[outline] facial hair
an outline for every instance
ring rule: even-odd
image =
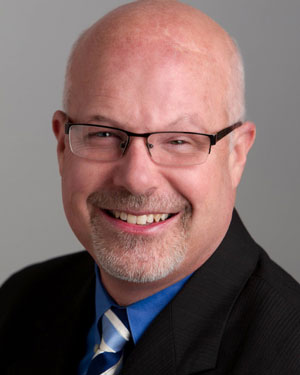
[[[166,195],[133,195],[126,191],[117,191],[115,192],[96,192],[90,195],[88,199],[88,204],[92,206],[90,223],[91,227],[93,250],[93,255],[96,261],[104,271],[116,278],[132,282],[140,283],[151,282],[161,279],[167,276],[177,269],[183,261],[187,250],[188,230],[188,226],[191,215],[191,205],[182,197]],[[109,228],[103,226],[103,221],[98,212],[98,208],[110,210],[114,209],[120,211],[138,210],[149,212],[181,212],[180,220],[172,228],[160,235],[147,236],[120,231],[114,231]]]

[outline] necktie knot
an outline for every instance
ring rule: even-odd
[[[130,333],[127,327],[113,310],[109,309],[104,314],[101,320],[102,334],[101,343],[92,360],[88,370],[87,375],[114,375],[118,374],[121,368],[123,355],[123,348],[130,338]],[[125,309],[124,314],[123,319],[127,319]]]

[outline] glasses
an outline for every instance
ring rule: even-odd
[[[241,126],[243,122],[238,122],[230,126],[223,129],[215,134],[207,134],[191,132],[183,132],[171,131],[147,133],[135,133],[114,127],[90,124],[68,122],[65,125],[65,132],[69,137],[70,150],[77,156],[96,161],[115,161],[123,157],[127,150],[130,144],[131,137],[141,137],[146,139],[145,144],[150,156],[155,163],[168,166],[187,166],[201,164],[205,162],[211,151],[211,147],[224,137],[235,129]]]

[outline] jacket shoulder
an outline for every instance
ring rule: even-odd
[[[257,268],[251,278],[258,283],[260,282],[264,286],[265,290],[267,290],[279,299],[282,299],[285,303],[285,305],[298,312],[299,316],[299,324],[300,322],[300,284],[290,275],[271,259],[269,257],[264,250],[261,250],[260,260],[258,264]]]
[[[28,266],[12,275],[1,287],[0,292],[0,304],[1,308],[0,321],[0,328],[2,323],[1,321],[5,322],[16,314],[20,314],[20,312],[33,311],[38,305],[38,310],[44,309],[51,300],[59,300],[60,296],[63,299],[65,294],[74,292],[82,284],[82,280],[88,280],[93,274],[93,266],[94,262],[87,252],[79,252],[72,254],[63,256]]]
[[[11,298],[16,295],[21,295],[28,290],[31,294],[33,290],[37,291],[42,288],[47,288],[48,285],[55,286],[61,279],[66,277],[66,272],[71,273],[76,270],[85,270],[88,265],[88,267],[92,266],[93,260],[85,250],[80,252],[62,256],[28,266],[16,272],[5,281],[1,287],[0,292],[0,296],[1,300],[4,296],[11,297]]]
[[[299,374],[300,368],[300,286],[290,275],[268,257],[268,256],[261,248],[259,261],[255,270],[249,279],[243,291],[237,300],[228,323],[228,330],[226,335],[226,342],[235,342],[237,346],[233,345],[237,360],[235,367],[236,373],[250,374],[255,373],[276,374],[287,373],[293,375]]]
[[[0,290],[0,351],[4,357],[0,364],[0,374],[15,374],[19,373],[30,374],[39,374],[47,362],[44,374],[68,373],[68,370],[57,370],[68,364],[68,368],[75,373],[79,361],[85,349],[86,335],[93,319],[94,313],[94,287],[95,281],[94,262],[87,252],[82,252],[57,258],[27,267],[13,275],[4,283]],[[22,348],[16,357],[16,348]]]

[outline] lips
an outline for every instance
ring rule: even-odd
[[[117,219],[119,219],[126,222],[130,224],[145,225],[151,224],[152,223],[156,223],[167,220],[171,215],[172,214],[162,213],[154,213],[142,215],[135,215],[127,213],[123,211],[113,210],[106,211],[111,215],[109,216],[111,216]]]

